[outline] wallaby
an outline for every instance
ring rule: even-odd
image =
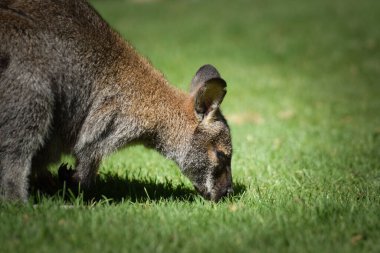
[[[205,65],[198,70],[191,82],[189,94],[169,85],[161,73],[156,70],[111,28],[85,0],[0,0],[0,200],[28,201],[28,177],[32,171],[45,171],[49,163],[59,160],[61,153],[72,154],[76,160],[75,170],[71,180],[87,187],[94,179],[102,157],[120,148],[137,143],[153,148],[168,158],[174,160],[204,198],[215,201],[232,192],[231,159],[232,147],[229,127],[219,108],[226,93],[226,83],[212,65]]]

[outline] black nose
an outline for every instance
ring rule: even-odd
[[[234,192],[232,187],[229,187],[227,190],[226,195],[232,195]]]
[[[224,197],[227,196],[232,195],[234,191],[233,191],[232,187],[230,187],[226,188],[222,193],[223,198]]]

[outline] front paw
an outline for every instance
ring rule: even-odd
[[[76,180],[74,178],[75,171],[70,165],[69,167],[67,163],[62,163],[64,164],[61,164],[58,170],[58,177],[60,182],[62,183],[66,182],[67,185],[73,185],[77,184]]]

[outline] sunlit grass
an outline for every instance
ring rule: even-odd
[[[375,1],[243,1],[107,1],[93,0],[93,4],[109,23],[114,27],[159,69],[163,72],[171,83],[185,90],[198,67],[206,63],[216,65],[229,85],[223,108],[231,127],[234,147],[233,174],[237,195],[218,204],[203,201],[193,190],[190,184],[173,162],[166,160],[156,153],[140,147],[129,148],[106,158],[101,166],[95,192],[77,196],[61,189],[53,196],[31,195],[30,205],[22,206],[0,203],[0,252],[7,252],[233,252],[380,252],[380,226],[380,53],[379,4]]]

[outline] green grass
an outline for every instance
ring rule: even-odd
[[[228,83],[228,93],[222,106],[232,129],[234,153],[232,164],[236,196],[217,204],[204,201],[193,191],[190,183],[173,163],[142,147],[129,148],[109,157],[102,162],[96,192],[76,196],[62,190],[52,196],[43,196],[33,193],[29,204],[24,206],[0,202],[0,252],[380,252],[380,2],[372,0],[271,1],[214,1],[109,1],[93,0],[93,4],[106,20],[126,38],[177,86],[185,90],[198,67],[207,62],[216,65]]]

